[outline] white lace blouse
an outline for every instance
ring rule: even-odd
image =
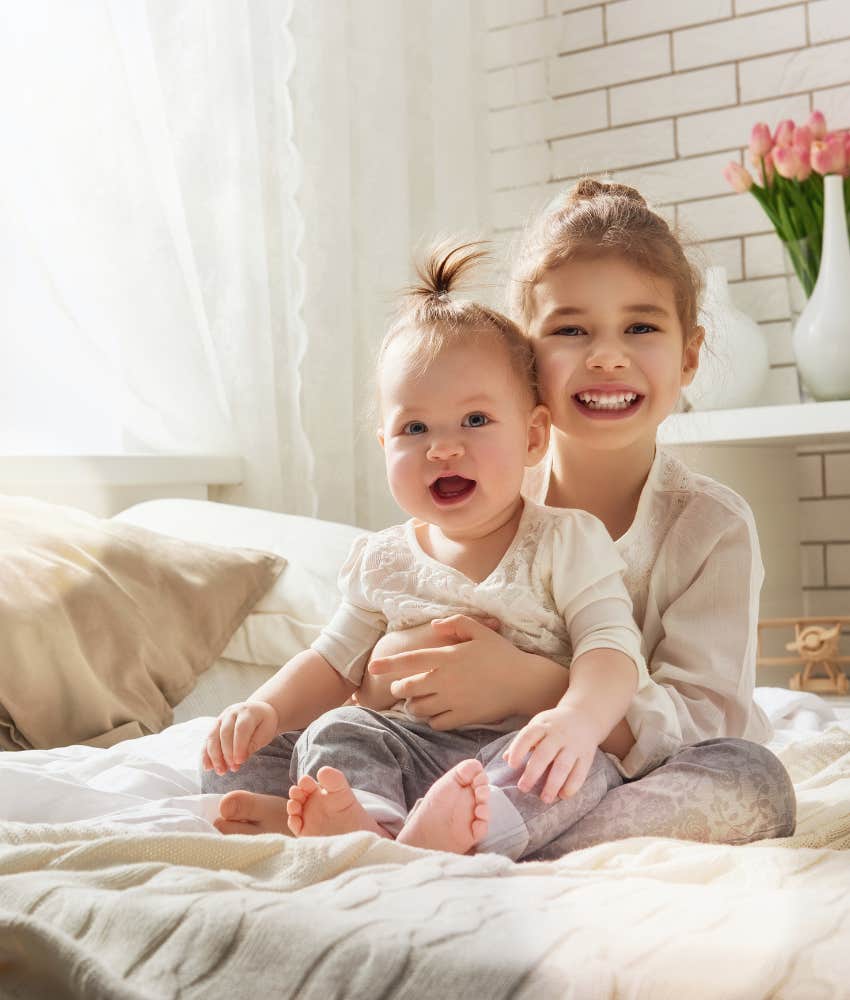
[[[418,542],[414,520],[357,538],[339,576],[343,603],[311,646],[345,677],[359,686],[374,643],[386,632],[410,628],[451,614],[490,615],[502,621],[501,634],[521,649],[542,654],[568,667],[573,657],[597,647],[616,648],[635,660],[641,684],[649,683],[640,638],[622,576],[625,566],[601,521],[586,512],[549,508],[527,500],[515,536],[496,568],[480,583],[427,555]],[[514,717],[491,726],[498,731],[509,731],[526,721]],[[392,711],[404,712],[402,701]]]
[[[624,579],[632,600],[635,619],[640,628],[651,682],[639,689],[626,716],[637,742],[622,763],[621,771],[628,776],[640,775],[686,744],[719,737],[739,737],[765,743],[773,733],[766,716],[753,700],[759,594],[764,575],[754,518],[748,504],[728,487],[690,470],[674,457],[658,449],[631,526],[614,544],[627,565]],[[524,494],[540,503],[545,502],[551,471],[551,455],[525,475]]]

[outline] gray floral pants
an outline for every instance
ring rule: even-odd
[[[302,773],[314,774],[325,763],[341,768],[355,789],[381,773],[375,788],[386,794],[388,769],[378,761],[382,753],[402,775],[397,798],[408,808],[444,770],[465,757],[477,757],[484,762],[491,785],[501,789],[526,819],[528,836],[519,854],[518,847],[484,843],[480,848],[530,860],[552,860],[574,850],[598,843],[638,836],[661,836],[714,843],[740,844],[766,838],[790,836],[795,830],[796,802],[792,782],[780,761],[767,748],[743,739],[713,739],[685,747],[643,778],[624,783],[603,753],[572,807],[542,816],[529,795],[527,809],[514,786],[515,777],[498,756],[511,735],[489,742],[481,730],[459,739],[457,734],[436,733],[424,724],[401,724],[361,708],[343,708],[327,714],[302,733],[284,733],[250,758],[237,773],[202,772],[202,792],[222,793],[239,788],[282,797]]]

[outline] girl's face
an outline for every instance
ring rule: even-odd
[[[649,445],[654,441],[658,425],[674,408],[682,386],[689,384],[695,375],[703,333],[699,327],[686,342],[678,315],[671,282],[639,270],[618,256],[567,262],[547,272],[532,290],[530,332],[534,339],[542,399],[551,411],[553,425],[564,434],[594,448],[619,449],[635,444]]]
[[[400,345],[392,345],[383,358],[379,380],[382,421],[377,437],[384,448],[389,485],[396,502],[412,516],[439,527],[453,537],[479,537],[501,526],[517,511],[524,469],[540,460],[548,443],[549,417],[546,407],[532,406],[510,366],[507,351],[475,345],[446,348],[423,373],[415,371]]]

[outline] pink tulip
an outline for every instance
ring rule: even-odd
[[[759,159],[752,157],[751,158],[756,175],[762,186],[768,186],[772,183],[775,173],[775,169],[772,153],[767,153],[765,156]]]
[[[754,161],[770,152],[773,144],[769,127],[764,123],[757,123],[752,127],[749,145],[749,149]]]
[[[778,146],[774,149],[772,154],[777,173],[784,178],[789,179],[795,179],[800,164],[799,155],[793,146]]]
[[[723,170],[723,175],[728,184],[737,192],[742,193],[750,189],[753,184],[753,178],[747,170],[735,161],[730,161]]]
[[[793,145],[798,151],[802,149],[808,149],[814,137],[811,128],[807,125],[797,126],[794,133],[793,141]]]
[[[786,146],[792,145],[795,129],[795,125],[793,120],[787,119],[779,122],[773,137],[775,145]]]
[[[821,140],[826,134],[827,130],[825,118],[822,112],[815,110],[811,113],[807,123],[811,130],[813,136],[815,140]]]
[[[796,176],[796,180],[803,182],[812,174],[812,168],[810,155],[810,151],[807,147],[806,149],[796,149],[798,155],[799,163]]]
[[[811,161],[811,165],[815,171],[822,175],[834,172],[832,165],[832,154],[826,142],[817,140],[812,143],[810,155]]]
[[[846,138],[846,133],[840,132],[831,133],[826,136],[826,144],[830,156],[832,168],[830,172],[843,174],[847,168],[847,155],[845,142]]]

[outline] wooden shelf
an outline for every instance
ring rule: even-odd
[[[715,445],[719,446],[812,445],[850,442],[850,400],[759,407],[731,410],[695,411],[671,415],[659,427],[658,441],[663,445]]]

